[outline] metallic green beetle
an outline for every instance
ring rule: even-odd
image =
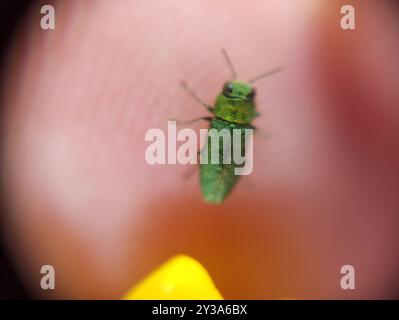
[[[232,74],[234,80],[228,82],[224,84],[222,92],[217,96],[214,107],[210,106],[203,102],[184,81],[182,84],[184,88],[214,116],[210,117],[202,117],[195,120],[206,120],[210,122],[209,129],[214,129],[220,132],[222,129],[229,129],[231,137],[234,130],[240,130],[241,142],[241,154],[245,157],[245,129],[256,129],[251,123],[258,115],[254,98],[256,93],[251,84],[256,81],[269,75],[280,71],[282,68],[277,68],[260,75],[253,79],[247,82],[237,81],[235,70],[224,48],[222,51],[227,63],[231,70]],[[239,179],[240,175],[235,175],[235,169],[244,164],[237,164],[231,156],[231,163],[223,163],[223,144],[222,137],[219,138],[219,159],[218,164],[211,163],[211,154],[212,142],[208,134],[207,148],[208,152],[206,153],[207,161],[201,161],[200,168],[200,183],[203,196],[206,202],[215,204],[222,203],[230,193]]]

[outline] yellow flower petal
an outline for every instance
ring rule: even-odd
[[[125,295],[123,299],[132,300],[144,300],[148,299],[161,300],[176,300],[180,299],[189,300],[193,299],[204,300],[221,300],[223,299],[205,268],[197,260],[185,255],[179,255],[172,258],[156,269],[145,278]]]

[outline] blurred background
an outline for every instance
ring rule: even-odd
[[[150,272],[175,254],[186,254],[198,260],[207,270],[223,297],[227,299],[399,299],[399,214],[399,40],[399,4],[392,0],[343,1],[339,0],[199,1],[168,0],[60,1],[15,1],[2,5],[1,49],[1,209],[0,298],[78,299],[119,299]],[[254,172],[243,178],[223,205],[209,205],[202,201],[196,168],[178,165],[150,166],[144,160],[145,132],[152,128],[166,129],[168,118],[187,120],[204,115],[204,110],[179,87],[180,80],[185,79],[204,100],[211,104],[230,75],[220,51],[227,50],[241,79],[245,80],[277,66],[285,68],[282,73],[256,83],[259,117],[254,121],[261,134],[254,137]],[[41,290],[40,267],[53,264],[56,272],[56,290]],[[356,270],[356,289],[341,290],[341,266],[350,264]],[[45,3],[55,7],[55,30],[42,30],[40,9]],[[355,7],[355,30],[344,30],[340,27],[343,4]],[[192,128],[205,128],[207,124],[197,123]]]

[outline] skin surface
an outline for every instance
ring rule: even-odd
[[[16,36],[4,74],[2,144],[4,155],[2,164],[9,210],[2,223],[9,251],[22,278],[38,298],[120,298],[150,272],[174,255],[181,253],[194,257],[206,268],[222,295],[227,299],[330,298],[398,298],[399,152],[399,80],[398,11],[389,1],[297,1],[285,0],[255,1],[244,5],[240,0],[218,1],[107,1],[56,1],[56,30],[40,30],[40,3],[34,8]],[[226,47],[241,79],[247,80],[276,66],[284,67],[284,72],[256,83],[258,111],[262,114],[253,121],[259,131],[254,138],[254,172],[238,183],[233,193],[222,205],[214,206],[204,203],[197,177],[184,178],[190,167],[177,165],[151,166],[145,162],[145,133],[152,128],[166,129],[169,118],[189,120],[202,115],[204,110],[179,87],[180,80],[186,80],[206,102],[213,102],[230,75],[219,51]],[[339,27],[340,7],[349,2],[356,6],[356,31],[344,31]],[[40,267],[45,264],[54,265],[56,272],[56,291],[40,290]],[[341,290],[341,267],[348,263],[356,268],[356,290]],[[197,124],[194,129],[206,128],[206,124]]]

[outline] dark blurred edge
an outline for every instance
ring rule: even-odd
[[[3,88],[4,75],[5,65],[5,58],[13,36],[20,23],[22,22],[29,8],[33,2],[32,0],[8,0],[0,2],[0,54],[1,88]],[[22,282],[14,268],[7,253],[4,242],[3,232],[4,228],[4,217],[6,208],[4,198],[4,193],[0,189],[0,299],[27,299],[31,298],[27,289],[23,286]],[[0,123],[2,123],[3,117],[3,107],[1,104],[0,109]],[[4,189],[3,180],[0,186]],[[4,129],[0,127],[1,131]],[[1,142],[0,147],[3,146]],[[3,149],[1,149],[2,154]]]

